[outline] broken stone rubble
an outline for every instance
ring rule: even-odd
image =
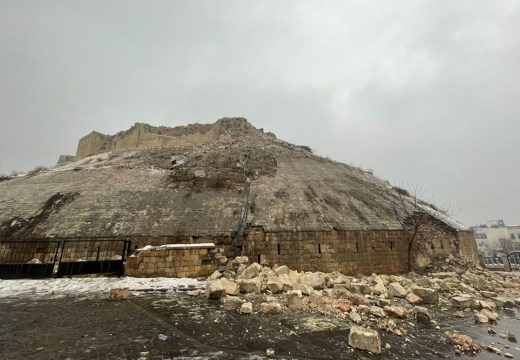
[[[409,321],[414,318],[416,323],[426,327],[434,322],[427,307],[416,305],[425,304],[429,307],[451,307],[453,316],[464,317],[464,311],[471,311],[480,324],[498,320],[497,307],[518,306],[519,299],[511,300],[504,295],[511,293],[520,293],[520,284],[511,287],[515,280],[507,273],[495,273],[476,267],[466,267],[457,265],[455,260],[441,272],[421,274],[412,273],[400,275],[347,276],[339,273],[303,272],[294,271],[285,266],[266,267],[256,263],[249,264],[246,259],[237,258],[226,264],[226,269],[220,275],[214,274],[209,277],[206,292],[208,299],[219,299],[227,310],[245,313],[256,312],[268,315],[275,315],[282,312],[301,311],[309,311],[336,317],[363,329],[375,329],[386,330],[400,337],[407,332],[395,322]],[[470,351],[477,351],[483,347],[460,334],[446,333],[454,345],[455,351],[460,354]],[[240,300],[245,297],[247,299],[260,298],[256,306],[249,301]],[[220,282],[223,292],[214,282]],[[376,347],[372,346],[370,352],[376,351]],[[358,345],[363,348],[368,346]]]

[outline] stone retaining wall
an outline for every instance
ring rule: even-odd
[[[400,230],[382,231],[351,231],[341,230],[335,231],[265,232],[260,229],[253,229],[247,236],[243,249],[243,254],[265,266],[286,265],[293,269],[301,271],[318,271],[327,272],[338,271],[346,274],[369,273],[398,273],[407,271],[407,245],[404,231]]]
[[[151,247],[139,250],[133,255],[127,258],[125,268],[125,275],[137,277],[155,277],[159,276],[170,277],[200,277],[209,275],[218,269],[219,261],[223,256],[214,244],[176,244],[157,247]]]

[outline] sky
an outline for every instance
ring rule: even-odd
[[[520,3],[516,0],[411,0],[375,1],[237,0],[136,1],[130,0],[94,1],[0,0],[0,174],[29,170],[37,166],[53,166],[62,154],[75,154],[79,138],[95,130],[108,135],[125,130],[136,122],[172,127],[194,123],[211,123],[224,116],[244,116],[255,126],[275,133],[278,138],[297,144],[310,146],[317,154],[373,171],[375,175],[403,188],[420,188],[424,198],[446,209],[467,226],[503,218],[506,224],[520,224]]]

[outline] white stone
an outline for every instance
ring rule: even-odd
[[[349,314],[349,316],[350,320],[358,324],[360,324],[362,323],[362,319],[360,315],[355,311],[351,311]]]
[[[197,178],[205,177],[206,175],[205,171],[203,170],[197,170],[194,172],[194,176]]]
[[[240,312],[243,314],[251,314],[253,311],[253,304],[250,302],[246,302],[242,304],[240,308]]]
[[[451,298],[451,303],[454,307],[461,308],[467,308],[472,306],[473,302],[473,297],[468,296],[464,295],[459,295],[461,296],[456,296]]]
[[[292,290],[287,293],[287,304],[288,308],[295,309],[299,309],[303,307],[302,296],[301,292],[298,290]]]
[[[240,287],[236,281],[229,279],[225,278],[221,278],[220,280],[221,284],[225,291],[227,295],[232,295],[234,296],[239,294],[240,292]]]
[[[280,303],[276,302],[269,302],[265,303],[262,303],[260,306],[260,312],[264,314],[277,314],[281,312],[282,307]]]
[[[315,289],[322,289],[326,287],[326,280],[323,274],[319,272],[314,272],[316,273],[307,273],[303,275],[300,279],[300,283],[311,287]]]
[[[390,297],[394,297],[405,298],[407,294],[407,291],[397,282],[393,282],[388,285],[388,294]]]
[[[129,288],[127,287],[123,288],[112,288],[109,293],[108,300],[113,300],[111,301],[118,300],[124,300],[128,299],[129,292]]]
[[[322,293],[318,291],[314,290],[310,293],[309,297],[309,301],[314,304],[316,305],[320,305],[324,303],[324,301]]]
[[[252,279],[258,276],[261,265],[257,264],[258,263],[253,263],[247,267],[237,275],[237,279],[244,279],[244,280],[248,279]]]
[[[280,276],[281,275],[288,275],[290,273],[290,269],[285,265],[281,265],[283,266],[280,266],[275,269],[273,269],[276,274],[276,275]]]
[[[240,287],[240,292],[243,293],[259,293],[261,290],[262,284],[262,280],[259,278],[255,278],[253,279],[239,280],[237,281]]]
[[[385,311],[381,308],[377,306],[371,306],[370,309],[370,314],[371,314],[378,317],[382,318],[386,317],[386,315]]]
[[[295,285],[294,283],[292,290],[296,290],[301,291],[302,294],[308,296],[313,290],[313,288],[304,284],[300,283],[296,283]]]
[[[365,350],[375,354],[381,354],[381,342],[379,334],[376,330],[371,329],[358,326],[353,326],[350,331],[348,342],[350,346],[358,349]]]
[[[372,293],[375,295],[380,295],[386,293],[386,289],[383,283],[384,282],[377,282],[372,289]]]
[[[421,298],[424,303],[431,304],[438,304],[438,292],[436,289],[419,287],[414,287],[412,290],[413,293]]]
[[[420,297],[412,293],[410,293],[406,296],[406,300],[411,304],[414,305],[419,303],[423,300]]]
[[[222,285],[221,280],[208,280],[206,286],[206,297],[209,299],[215,300],[219,300],[221,298],[225,295],[225,290],[223,286]]]

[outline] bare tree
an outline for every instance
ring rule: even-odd
[[[440,214],[445,214],[447,211],[440,210],[434,205],[420,199],[425,195],[423,190],[418,184],[411,187],[411,192],[399,187],[393,187],[397,194],[392,203],[392,209],[407,238],[407,249],[408,271],[412,271],[412,253],[420,233],[426,225],[427,222],[433,218],[438,218]]]

